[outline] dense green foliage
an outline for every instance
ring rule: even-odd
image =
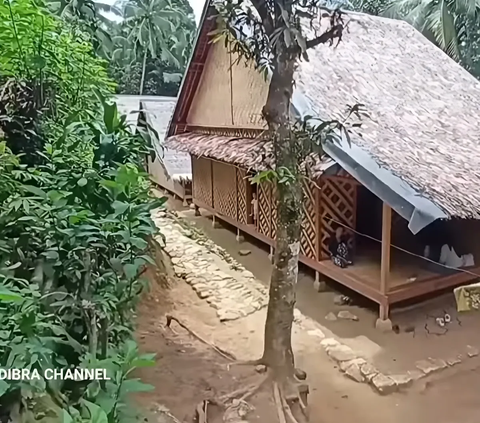
[[[109,96],[116,86],[107,78],[106,63],[95,56],[88,34],[69,22],[53,16],[42,5],[31,0],[0,0],[0,193],[0,369],[24,368],[38,371],[41,376],[47,368],[65,369],[71,367],[106,368],[111,381],[0,380],[0,415],[7,417],[20,410],[24,422],[55,420],[100,423],[124,421],[134,415],[126,404],[126,394],[150,388],[129,376],[134,368],[153,364],[153,355],[140,356],[132,337],[132,315],[136,302],[145,283],[140,277],[151,260],[148,240],[158,232],[150,216],[150,210],[161,205],[164,200],[151,197],[148,177],[143,168],[145,157],[152,150],[141,134],[133,135]]]
[[[195,24],[193,12],[187,0],[137,0],[119,1],[113,6],[90,0],[74,2],[59,2],[50,0],[48,4],[51,10],[71,23],[72,27],[78,28],[88,35],[93,44],[95,52],[107,60],[109,64],[109,74],[117,83],[117,93],[124,94],[176,95],[182,75],[185,70],[195,35]],[[105,11],[117,19],[111,20],[104,17]]]

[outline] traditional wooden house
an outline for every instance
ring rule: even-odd
[[[304,222],[301,243],[301,261],[316,271],[318,279],[324,275],[379,303],[381,320],[388,320],[390,305],[471,281],[480,270],[473,267],[467,272],[449,270],[422,259],[425,243],[420,236],[437,221],[447,221],[465,234],[460,240],[480,264],[480,250],[473,241],[472,231],[478,231],[480,200],[480,159],[479,138],[480,83],[466,71],[405,22],[352,13],[348,15],[348,30],[338,46],[321,45],[309,52],[309,62],[301,62],[297,70],[292,114],[316,116],[321,120],[343,116],[348,105],[363,103],[369,115],[360,128],[351,131],[351,142],[326,143],[324,149],[331,161],[319,160],[311,167],[312,178],[305,181]],[[271,144],[260,136],[266,128],[261,112],[267,93],[267,83],[252,66],[237,62],[234,54],[222,43],[210,43],[208,34],[215,28],[214,9],[206,5],[191,60],[183,82],[168,134],[167,146],[190,153],[192,159],[193,201],[196,206],[208,210],[217,217],[274,247],[276,226],[275,205],[275,187],[270,184],[252,185],[248,179],[250,174],[263,168],[271,158]],[[328,244],[336,225],[344,225],[357,233],[353,265],[342,270],[329,260]],[[258,195],[259,212],[258,221],[254,224],[251,214],[252,192]]]
[[[176,98],[171,97],[149,96],[117,95],[116,100],[120,112],[127,115],[127,123],[134,126],[140,125],[144,126],[146,130],[150,131],[157,157],[153,161],[148,157],[148,169],[152,179],[159,186],[181,199],[186,203],[192,198],[191,188],[192,184],[191,160],[188,153],[168,148],[163,145],[168,126],[176,103]]]

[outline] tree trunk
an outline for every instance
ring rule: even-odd
[[[139,95],[143,95],[144,83],[145,82],[146,66],[147,56],[148,50],[145,50],[143,60],[142,68],[142,72],[139,90]]]
[[[290,107],[293,88],[293,79],[295,59],[284,53],[277,56],[277,64],[274,69],[265,106],[263,110],[273,140],[277,173],[281,168],[285,168],[292,173],[293,178],[286,183],[277,183],[277,213],[276,245],[273,270],[270,285],[267,318],[265,328],[264,361],[272,369],[274,377],[285,387],[293,380],[294,372],[294,359],[291,342],[291,336],[296,298],[296,287],[298,272],[298,258],[299,254],[302,216],[302,188],[299,167],[299,153],[294,135],[291,131],[290,116]]]

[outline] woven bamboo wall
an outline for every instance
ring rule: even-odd
[[[274,233],[272,237],[272,222],[276,220],[272,218],[272,199],[274,198],[273,193],[273,184],[265,182],[258,185],[258,198],[259,214],[258,218],[257,227],[258,232],[270,238],[274,239]]]
[[[232,100],[233,120],[236,127],[262,129],[267,126],[262,116],[262,109],[266,101],[268,91],[268,87],[262,75],[251,66],[246,66],[242,60],[239,64],[232,67],[232,81],[233,93]],[[232,61],[235,62],[236,56],[232,54]]]
[[[303,192],[304,190],[304,198],[303,202],[304,214],[302,226],[301,243],[301,253],[306,257],[313,259],[317,259],[317,217],[318,219],[316,204],[316,187],[311,181],[304,181]]]
[[[212,176],[212,163],[210,160],[203,158],[198,158],[192,157],[192,168],[193,190],[193,198],[211,207],[213,206]]]
[[[239,223],[246,225],[248,222],[248,214],[247,195],[247,184],[249,183],[247,179],[247,175],[246,171],[242,169],[236,168],[237,197],[237,219]]]
[[[323,259],[329,257],[329,252],[328,245],[331,237],[334,233],[335,221],[343,224],[349,227],[355,228],[356,214],[357,183],[353,178],[337,177],[326,177],[321,179],[321,191],[319,208],[321,221],[320,224],[321,231],[320,238],[320,255],[319,259]]]
[[[213,177],[213,208],[221,214],[236,220],[237,218],[237,183],[236,168],[233,166],[215,161],[212,161]]]
[[[268,87],[261,74],[251,67],[245,66],[244,61],[231,66],[235,61],[234,55],[229,53],[223,43],[217,43],[211,46],[208,57],[187,118],[187,123],[192,126],[217,127],[215,128],[233,127],[249,129],[262,129],[266,126],[261,118],[261,111],[266,99]]]

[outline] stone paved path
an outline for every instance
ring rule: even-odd
[[[268,289],[223,249],[210,240],[197,229],[189,225],[182,219],[173,214],[160,210],[156,210],[151,213],[155,223],[165,237],[165,244],[162,248],[170,257],[176,276],[183,278],[190,284],[200,298],[204,300],[215,309],[220,322],[239,319],[255,312],[266,306],[268,302]],[[409,386],[416,380],[450,366],[457,364],[460,360],[450,362],[431,358],[418,363],[416,369],[405,374],[385,375],[369,363],[357,352],[333,338],[326,338],[320,324],[304,315],[296,308],[294,324],[317,340],[332,360],[338,364],[339,370],[352,380],[361,383],[367,383],[374,387],[377,392],[384,395]],[[467,355],[471,357],[478,355],[477,349]],[[158,242],[163,245],[163,238],[157,237]]]
[[[234,260],[222,249],[193,228],[186,226],[183,221],[161,211],[156,211],[153,215],[154,221],[166,239],[165,252],[170,256],[176,275],[185,279],[202,299],[205,299],[210,306],[216,309],[217,315],[221,321],[235,320],[253,313],[263,307],[267,305],[268,294],[267,290],[260,282],[255,279],[254,275]]]

